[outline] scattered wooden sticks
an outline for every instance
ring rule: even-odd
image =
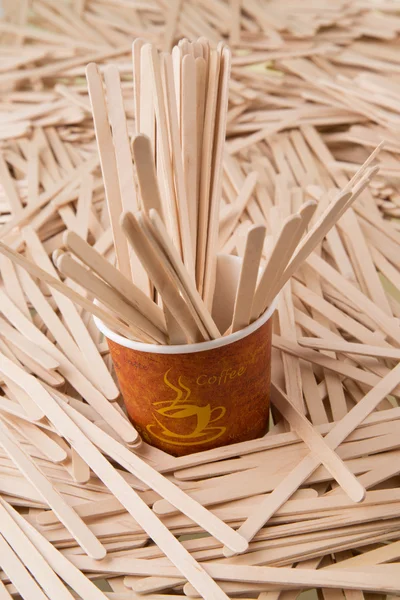
[[[0,24],[2,49],[0,115],[0,344],[2,371],[0,375],[0,597],[118,600],[148,596],[160,600],[188,597],[293,598],[304,588],[320,586],[322,595],[348,596],[364,592],[399,593],[399,400],[400,226],[398,114],[399,22],[392,3],[312,2],[293,0],[289,7],[276,0],[267,3],[194,0],[149,2],[100,0],[22,2],[3,2],[7,17]],[[279,309],[274,318],[271,432],[262,438],[175,459],[143,443],[122,412],[107,346],[90,317],[93,313],[112,330],[129,339],[156,345],[212,340],[245,327],[264,313],[282,287]],[[223,321],[213,305],[217,253],[233,254],[243,261],[224,278],[232,309]],[[147,270],[129,243],[119,221],[123,212],[134,214],[141,247],[146,249]],[[105,578],[112,592],[102,592],[92,580]]]

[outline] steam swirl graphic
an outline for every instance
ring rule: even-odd
[[[222,406],[211,408],[210,404],[202,407],[189,402],[191,395],[191,389],[182,383],[182,376],[178,377],[178,388],[168,378],[171,368],[165,372],[163,380],[166,386],[175,392],[176,396],[172,399],[153,403],[154,410],[153,417],[156,422],[147,426],[147,431],[153,436],[161,441],[174,445],[192,446],[205,444],[217,439],[225,433],[226,426],[211,426],[223,418],[226,412],[226,408]],[[189,427],[189,433],[182,433],[182,429],[187,431]]]

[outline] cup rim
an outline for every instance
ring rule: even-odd
[[[107,327],[102,320],[93,315],[94,322],[102,334],[107,338],[123,347],[134,350],[146,353],[163,354],[187,354],[207,351],[228,345],[236,342],[248,336],[257,330],[267,322],[272,316],[275,311],[277,305],[279,294],[271,303],[268,309],[256,320],[245,328],[226,336],[211,340],[192,344],[167,345],[157,344],[152,344],[131,340],[116,333]]]

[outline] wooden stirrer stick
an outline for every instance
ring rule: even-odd
[[[300,221],[292,237],[287,239],[287,244],[281,261],[277,270],[274,274],[272,283],[270,285],[267,296],[263,300],[263,307],[261,313],[266,309],[279,292],[282,287],[281,284],[281,279],[289,260],[307,228],[308,225],[316,209],[317,205],[314,201],[310,201],[305,203],[299,211]],[[252,310],[255,315],[255,309],[253,306]]]
[[[150,45],[146,44],[141,50],[148,58],[151,70],[152,84],[152,90],[156,116],[158,140],[158,146],[160,150],[160,154],[159,158],[162,165],[164,185],[162,188],[166,205],[166,210],[162,213],[165,216],[167,228],[177,248],[181,249],[181,233],[179,229],[179,221],[175,193],[174,178],[171,159],[167,125],[168,121],[168,116],[162,82],[160,60],[157,49]]]
[[[163,209],[154,162],[153,151],[150,139],[143,134],[139,134],[132,140],[132,151],[135,162],[137,175],[143,210],[147,213],[153,208],[158,212],[160,216],[165,220],[163,216]]]
[[[228,47],[221,43],[218,48],[218,52],[220,61],[220,69],[218,91],[218,100],[216,114],[216,123],[214,137],[213,150],[211,192],[207,236],[207,242],[205,262],[203,297],[207,307],[211,311],[213,302],[216,276],[217,260],[217,256],[219,241],[219,227],[218,222],[220,210],[220,204],[222,185],[223,161],[223,152],[225,143],[227,118],[229,83],[231,64],[231,53]]]
[[[121,219],[121,225],[129,241],[140,257],[148,273],[150,278],[174,317],[178,321],[188,338],[190,342],[201,341],[202,336],[192,316],[186,303],[182,298],[174,284],[171,284],[171,280],[163,265],[159,261],[154,249],[148,238],[141,227],[138,221],[132,213],[125,213]]]
[[[198,133],[197,128],[198,112],[198,102],[196,84],[196,62],[194,56],[186,55],[182,61],[182,76],[181,115],[181,127],[182,149],[184,180],[188,210],[188,216],[190,232],[190,238],[192,246],[193,268],[195,264],[197,231],[197,185],[194,185],[198,178]],[[193,279],[195,279],[195,273],[193,272]]]
[[[175,93],[172,58],[170,54],[162,54],[162,61],[166,99],[166,105],[168,116],[171,148],[172,164],[174,170],[176,193],[176,197],[178,209],[178,219],[181,237],[183,261],[189,273],[195,280],[195,267],[189,215],[189,203],[187,195],[187,186],[185,185],[184,166],[182,152],[183,148],[181,143],[180,134],[180,116],[177,110],[177,103]],[[184,74],[184,70],[182,70],[182,78]],[[192,57],[185,57],[186,60]]]
[[[193,281],[182,262],[177,251],[173,245],[163,224],[160,217],[153,208],[149,215],[155,237],[168,258],[179,279],[179,283],[181,291],[193,305],[212,340],[220,337],[220,333],[196,288]]]
[[[31,524],[3,499],[0,497],[0,503],[14,521],[45,560],[52,570],[76,592],[80,596],[86,600],[106,600],[106,597],[98,587],[78,569],[38,531]]]
[[[120,80],[119,68],[115,65],[108,65],[104,72],[104,77],[107,94],[107,101],[108,111],[114,144],[121,198],[123,210],[130,210],[135,211],[140,209],[137,200],[131,152]],[[147,275],[140,261],[134,252],[130,252],[131,276],[140,289],[148,290],[148,280]]]
[[[235,332],[249,325],[251,317],[251,309],[259,272],[259,268],[266,232],[266,227],[261,225],[255,225],[248,230],[245,249],[243,258],[237,291],[235,301],[233,319],[230,331]]]
[[[349,192],[341,193],[336,201],[331,203],[315,225],[310,231],[299,246],[282,276],[279,285],[280,289],[306,259],[307,257],[322,240],[327,233],[367,186],[371,178],[377,171],[378,167],[369,169],[364,176],[358,183],[353,192]]]
[[[318,457],[308,454],[254,511],[238,530],[249,542],[259,530],[308,478],[321,463]],[[391,371],[373,388],[363,398],[324,438],[325,443],[333,450],[348,437],[351,432],[359,425],[400,382],[400,364]]]
[[[110,127],[107,115],[107,109],[102,80],[100,73],[96,64],[92,63],[86,67],[86,73],[89,93],[92,109],[97,142],[104,183],[106,192],[107,202],[119,268],[126,277],[130,277],[130,262],[127,242],[122,233],[120,228],[119,219],[123,209],[122,204],[115,153]]]
[[[70,278],[92,294],[101,302],[111,310],[115,312],[136,331],[143,340],[151,343],[155,341],[161,343],[166,343],[166,336],[146,317],[131,305],[127,304],[118,294],[115,290],[99,278],[90,270],[73,259],[68,253],[64,253],[57,258],[57,267],[65,276]]]
[[[204,598],[215,598],[215,600],[228,600],[226,596],[219,587],[207,574],[200,564],[196,562],[169,530],[163,524],[129,484],[97,449],[63,409],[60,400],[56,401],[37,380],[18,368],[18,375],[21,385],[30,388],[33,393],[35,400],[59,433],[68,440],[90,467],[107,486],[110,491],[125,507],[132,516],[143,528],[188,581],[193,585]]]
[[[98,560],[104,557],[106,553],[104,546],[98,541],[96,537],[77,514],[66,502],[23,450],[13,437],[8,429],[0,419],[0,429],[1,435],[0,444],[10,458],[51,508],[85,552],[90,556]],[[12,366],[13,364],[4,355],[0,355],[0,368],[3,373],[11,373],[10,377],[15,377],[15,371]]]
[[[0,566],[9,579],[15,586],[16,590],[20,593],[23,598],[28,598],[34,600],[48,600],[48,598],[33,578],[19,558],[8,544],[3,536],[0,533]]]
[[[268,261],[264,267],[254,295],[251,311],[251,320],[255,320],[261,314],[262,310],[266,303],[265,300],[271,297],[271,291],[276,278],[276,274],[280,268],[285,256],[289,244],[289,240],[293,238],[301,222],[301,215],[295,214],[287,218],[283,224]]]
[[[122,273],[115,268],[92,247],[80,237],[73,232],[66,232],[63,239],[65,246],[100,277],[112,288],[116,290],[123,298],[128,303],[145,316],[162,332],[166,333],[165,319],[160,308],[134,284],[124,277]]]
[[[218,84],[220,67],[220,58],[218,54],[215,50],[211,50],[208,66],[208,78],[205,104],[205,108],[201,164],[200,188],[198,218],[197,246],[196,255],[196,276],[197,288],[203,297],[203,290],[205,270],[207,245],[209,218],[209,201],[211,186],[212,154],[213,156],[214,133],[217,105]]]
[[[80,306],[100,319],[110,327],[130,339],[134,336],[134,331],[121,321],[109,313],[86,298],[77,293],[73,290],[24,257],[13,250],[0,241],[0,252],[27,271],[34,277],[36,277],[50,286],[60,291]]]
[[[58,578],[52,569],[28,538],[9,514],[2,504],[0,504],[0,530],[1,534],[26,566],[49,597],[56,597],[62,600],[73,600],[73,596]]]

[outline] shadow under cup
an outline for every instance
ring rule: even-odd
[[[270,396],[272,317],[275,307],[275,301],[266,313],[248,327],[228,336],[198,344],[162,346],[131,341],[111,331],[99,319],[95,318],[97,326],[106,337],[124,401],[130,418],[144,441],[172,455],[179,456],[253,439],[264,435],[268,429]],[[232,320],[234,300],[241,262],[237,257],[220,255],[218,259],[216,285],[213,310],[213,316],[220,331],[225,332]]]

